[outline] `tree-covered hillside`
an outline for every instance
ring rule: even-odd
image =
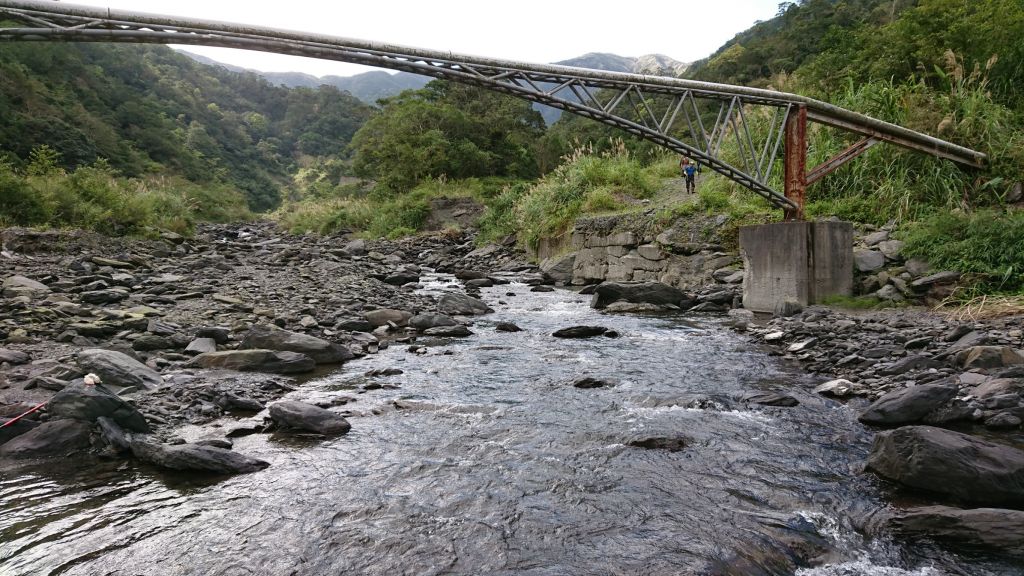
[[[296,164],[309,157],[343,155],[351,137],[369,116],[370,108],[350,95],[331,87],[289,89],[272,85],[255,75],[202,65],[165,47],[87,44],[8,43],[0,51],[0,153],[15,170],[27,166],[32,149],[45,145],[57,152],[58,163],[68,171],[104,159],[122,176],[177,175],[194,182],[230,185],[244,191],[251,210],[266,210],[279,204],[282,185],[288,183]]]

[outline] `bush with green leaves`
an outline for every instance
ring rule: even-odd
[[[8,163],[0,162],[0,225],[46,226],[86,228],[109,234],[139,234],[152,227],[188,233],[197,221],[237,221],[251,218],[243,193],[225,184],[200,185],[175,176],[145,179],[120,177],[106,162],[102,161],[67,172],[60,168],[57,156],[48,148],[41,148],[31,156],[26,174],[20,174]]]
[[[1024,289],[1024,211],[1019,210],[990,208],[970,212],[954,211],[938,211],[909,226],[904,238],[906,245],[903,252],[909,256],[923,257],[937,269],[958,271],[973,276],[976,281],[975,289],[985,292],[1020,294]]]

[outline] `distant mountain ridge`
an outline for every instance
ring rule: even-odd
[[[183,50],[178,51],[202,64],[222,67],[234,72],[252,72],[273,84],[288,87],[299,87],[316,88],[322,85],[328,85],[348,92],[365,103],[374,104],[380,99],[396,95],[405,90],[423,88],[432,78],[405,72],[391,73],[381,70],[377,70],[349,76],[330,75],[321,77],[299,72],[264,72],[235,66]],[[608,71],[679,77],[689,68],[688,64],[660,54],[651,54],[638,57],[627,57],[597,52],[554,63],[561,65]],[[548,109],[544,114],[549,123],[557,119],[559,111]]]
[[[380,99],[396,95],[405,90],[423,88],[432,78],[404,72],[394,74],[380,70],[376,70],[349,76],[341,76],[331,75],[319,77],[300,72],[264,72],[223,63],[213,59],[183,50],[178,50],[183,54],[203,64],[223,67],[234,72],[251,72],[265,79],[272,84],[291,88],[298,87],[316,88],[322,85],[328,85],[348,92],[364,103],[374,104]]]
[[[677,77],[683,74],[691,65],[661,54],[650,54],[637,57],[626,57],[608,53],[589,53],[582,56],[558,62],[554,64],[608,71]]]

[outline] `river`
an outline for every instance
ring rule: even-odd
[[[859,471],[870,445],[870,434],[845,406],[804,393],[814,382],[724,326],[721,315],[657,316],[601,314],[574,292],[532,293],[521,283],[484,289],[484,297],[497,311],[476,321],[473,337],[428,346],[426,354],[413,353],[402,343],[305,383],[291,397],[302,400],[357,399],[337,409],[350,411],[351,433],[328,440],[280,434],[236,438],[235,450],[272,462],[265,471],[222,479],[169,474],[123,461],[84,466],[72,461],[0,471],[0,575],[149,575],[492,574],[496,575],[675,574],[842,576],[902,576],[1020,574],[1020,567],[992,558],[959,556],[924,542],[906,544],[861,538],[851,525],[850,514],[885,502],[885,484]],[[784,391],[801,400],[797,407],[750,407],[733,399],[750,391]],[[620,333],[619,337],[564,341],[549,336],[557,328],[585,324],[606,326]],[[682,450],[646,449],[629,443],[654,437],[682,442]],[[182,433],[190,438],[219,433],[233,424],[228,419]],[[581,390],[570,383],[583,375],[606,379],[612,386]],[[365,377],[367,370],[397,367],[401,375]],[[500,321],[516,322],[522,333],[495,332]],[[456,289],[440,278],[428,290]]]

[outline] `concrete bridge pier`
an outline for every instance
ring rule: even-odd
[[[804,305],[819,303],[829,296],[839,295],[851,296],[853,286],[853,228],[850,222],[828,221],[814,222],[795,221],[740,227],[739,241],[746,272],[743,284],[743,306],[755,312],[772,312],[785,301],[794,301]]]

